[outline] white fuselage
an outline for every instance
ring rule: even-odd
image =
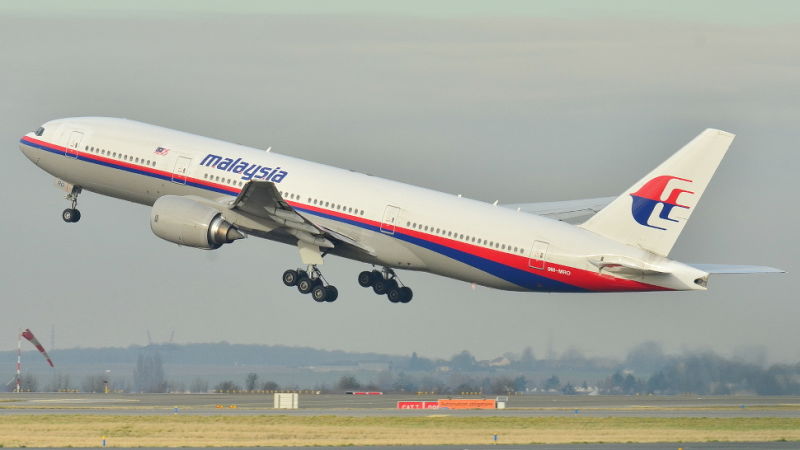
[[[369,257],[331,249],[331,253],[393,268],[419,270],[500,289],[563,292],[672,290],[705,289],[695,280],[708,274],[655,254],[614,241],[566,223],[465,198],[248,147],[124,119],[100,118],[72,118],[47,122],[41,135],[30,133],[21,139],[20,147],[24,154],[42,169],[64,181],[93,192],[151,206],[163,195],[194,195],[217,201],[235,198],[249,179],[272,181],[288,204],[310,220],[373,250]],[[631,258],[664,269],[660,274],[606,272],[591,262],[600,256]],[[273,240],[293,243],[277,232]]]

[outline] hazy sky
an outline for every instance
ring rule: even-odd
[[[328,2],[227,3],[215,2],[69,2],[9,2],[0,7],[0,132],[8,157],[0,167],[4,213],[0,226],[5,241],[1,270],[0,350],[15,348],[17,329],[30,327],[48,344],[51,325],[55,325],[57,347],[144,344],[149,329],[156,340],[166,340],[174,329],[176,341],[280,344],[445,357],[467,348],[483,359],[530,345],[543,356],[551,339],[557,352],[575,346],[590,355],[621,355],[641,340],[660,340],[670,350],[710,348],[728,354],[742,347],[766,347],[771,360],[799,360],[798,327],[796,208],[800,103],[800,14],[795,2],[674,2],[646,9],[641,2],[618,2],[599,10],[596,2],[437,2],[392,3]],[[81,223],[67,226],[59,217],[66,203],[50,178],[17,151],[18,138],[51,118],[88,115],[125,117],[228,140],[488,201],[515,202],[561,200],[618,194],[706,127],[719,127],[739,135],[671,255],[681,261],[772,265],[791,271],[785,275],[713,277],[709,292],[590,295],[507,293],[421,273],[400,273],[416,294],[410,305],[396,305],[357,286],[356,274],[368,266],[334,257],[325,261],[325,275],[341,289],[338,302],[320,305],[281,284],[281,271],[300,262],[295,248],[252,238],[211,252],[176,247],[150,234],[148,208],[87,193],[80,196]]]

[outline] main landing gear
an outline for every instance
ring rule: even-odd
[[[338,291],[336,287],[327,283],[321,273],[315,265],[310,265],[309,270],[297,269],[298,270],[291,269],[287,270],[283,273],[282,280],[286,286],[296,286],[299,292],[303,294],[310,294],[315,301],[320,303],[325,302],[334,302],[338,297]]]
[[[364,271],[359,274],[358,279],[359,285],[366,288],[371,287],[376,294],[381,295],[386,295],[391,303],[406,303],[410,302],[413,296],[412,290],[408,287],[403,285],[397,277],[393,270],[389,268],[384,268],[383,272],[376,270],[368,271]]]
[[[71,201],[71,207],[66,209],[62,213],[62,218],[65,222],[70,223],[74,223],[79,221],[81,217],[81,213],[77,208],[77,202],[78,196],[82,189],[78,187],[73,187],[69,194],[67,194],[66,199]]]

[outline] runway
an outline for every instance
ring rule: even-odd
[[[750,442],[676,443],[596,444],[545,444],[470,446],[403,446],[403,450],[498,450],[557,450],[614,450],[618,449],[629,450],[679,450],[776,450],[797,449],[797,442]],[[397,450],[398,446],[329,446],[326,450]],[[286,447],[235,447],[239,450],[286,450]],[[319,447],[292,447],[292,450],[319,450]],[[141,450],[141,447],[113,447],[117,450]],[[206,450],[208,447],[182,447],[182,450]],[[174,447],[147,447],[152,450],[174,450]],[[68,447],[62,449],[80,450],[82,448]],[[95,449],[96,447],[84,449],[86,450]]]
[[[442,415],[469,416],[544,417],[567,416],[612,417],[710,417],[714,418],[759,417],[800,418],[800,397],[728,396],[586,396],[534,395],[510,397],[506,409],[486,410],[397,410],[396,403],[401,400],[436,400],[442,396],[412,394],[404,395],[359,396],[340,394],[300,394],[299,409],[294,410],[274,409],[272,395],[266,394],[147,394],[5,393],[0,395],[0,415],[17,414],[92,414],[125,415],[192,414],[207,415],[268,415],[281,414],[307,416],[328,415],[362,417],[373,416],[419,416]]]

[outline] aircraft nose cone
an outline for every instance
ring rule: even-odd
[[[36,163],[38,158],[35,158],[33,150],[32,148],[25,142],[24,137],[20,139],[19,144],[19,148],[22,153],[30,160]]]

